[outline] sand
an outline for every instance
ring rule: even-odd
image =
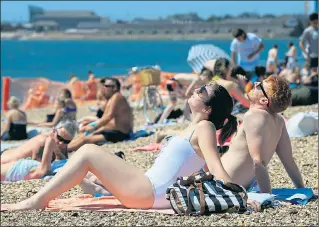
[[[292,205],[266,209],[262,212],[255,214],[248,215],[228,214],[219,214],[210,216],[194,217],[182,217],[153,213],[131,212],[102,212],[80,211],[58,212],[36,211],[12,212],[1,212],[1,226],[31,226],[68,226],[75,225],[79,226],[122,225],[126,226],[131,225],[191,226],[195,225],[229,226],[239,225],[244,226],[250,225],[259,226],[269,225],[278,226],[294,226],[298,225],[307,226],[318,226],[318,206],[317,201],[310,202],[305,206],[300,206]],[[293,154],[300,169],[306,185],[318,191],[318,137],[315,135],[299,139],[292,139]],[[145,138],[141,138],[135,141],[104,145],[103,147],[110,152],[124,151],[128,162],[146,171],[152,164],[157,154],[156,152],[128,152],[127,150],[134,147],[151,143],[155,141],[155,135]],[[12,203],[20,201],[37,192],[46,182],[39,180],[33,180],[14,183],[1,184],[1,203]],[[292,183],[285,171],[276,154],[269,165],[271,181],[273,187],[293,187]],[[38,110],[32,110],[27,112],[29,120],[37,120],[44,119],[45,114],[49,113],[53,109],[40,109]],[[285,111],[285,116],[289,117],[300,111],[318,111],[318,105],[303,107],[292,107]],[[82,193],[80,188],[76,186],[62,195],[62,198],[68,198]],[[143,116],[141,111],[135,111],[135,126],[136,128],[143,123]],[[79,108],[78,118],[86,115],[91,114],[85,106]],[[186,125],[180,125],[172,128],[182,128]]]

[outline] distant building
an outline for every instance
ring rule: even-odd
[[[45,11],[43,8],[35,6],[29,6],[29,11],[30,23],[37,24],[37,26],[43,24],[51,29],[65,30],[68,29],[77,28],[79,24],[97,24],[101,22],[105,23],[108,19],[101,17],[90,11]]]

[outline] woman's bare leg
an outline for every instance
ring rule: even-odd
[[[43,209],[48,205],[49,201],[57,197],[74,186],[80,183],[85,177],[89,171],[99,178],[107,190],[120,200],[124,206],[132,208],[150,208],[154,202],[153,187],[149,180],[144,174],[144,172],[126,162],[120,158],[106,151],[97,145],[83,145],[69,160],[61,170],[37,193],[28,199],[17,204],[12,205],[7,208],[16,210],[39,209]]]

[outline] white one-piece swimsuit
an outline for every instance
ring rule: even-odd
[[[193,131],[187,140],[180,136],[176,136],[171,139],[165,147],[163,147],[159,155],[156,159],[153,165],[145,174],[149,179],[153,186],[155,200],[152,208],[169,208],[171,203],[165,198],[166,190],[169,186],[176,182],[177,178],[183,176],[189,176],[203,168],[205,164],[205,160],[198,156],[190,143],[190,139],[193,133]]]

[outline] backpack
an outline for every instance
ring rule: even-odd
[[[247,209],[247,201],[248,197],[245,188],[239,185],[229,182],[225,183],[220,180],[216,180],[215,177],[208,172],[199,171],[188,177],[179,177],[175,183],[167,188],[166,193],[166,199],[170,201],[170,205],[177,215],[195,216],[198,215],[228,212],[244,213]]]

